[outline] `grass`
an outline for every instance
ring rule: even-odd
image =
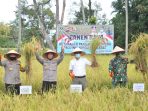
[[[135,71],[135,67],[134,64],[129,64],[128,67],[128,84],[126,88],[118,88],[112,89],[111,86],[111,79],[108,75],[108,66],[109,60],[114,57],[111,55],[98,55],[96,56],[97,60],[100,65],[100,67],[92,69],[93,68],[88,67],[87,70],[87,76],[88,86],[84,93],[82,94],[71,94],[69,90],[69,85],[70,87],[71,80],[68,74],[68,70],[70,59],[72,59],[72,57],[68,55],[66,55],[62,63],[59,65],[58,70],[58,86],[57,90],[55,94],[50,93],[40,96],[42,95],[37,94],[41,87],[42,77],[42,67],[35,59],[34,57],[33,62],[33,68],[32,81],[31,83],[33,87],[33,93],[34,94],[30,95],[10,96],[5,94],[4,89],[4,84],[1,80],[0,83],[0,111],[55,111],[148,111],[148,93],[147,88],[148,90],[148,84],[146,84],[146,87],[145,92],[137,92],[137,93],[132,91],[132,84],[138,82],[142,82],[144,81],[141,73]],[[24,85],[26,84],[25,73],[21,73],[22,84]],[[2,74],[4,73],[2,68],[0,68],[0,78],[2,79],[4,75]],[[90,60],[91,60],[91,56],[85,56]],[[22,64],[24,64],[24,60],[22,58]]]

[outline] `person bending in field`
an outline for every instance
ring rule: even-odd
[[[4,66],[5,72],[4,80],[5,84],[6,91],[7,93],[16,94],[16,95],[20,94],[20,87],[21,83],[20,76],[20,71],[25,72],[25,68],[21,67],[20,61],[17,59],[21,57],[21,55],[17,52],[13,50],[10,51],[3,56],[6,58],[6,59],[2,61],[2,59],[1,61],[2,57],[0,53],[0,66]]]
[[[87,65],[90,66],[93,64],[85,58],[81,57],[82,56],[85,54],[80,48],[75,48],[72,53],[72,54],[75,58],[70,61],[70,65],[69,68],[70,72],[69,74],[72,79],[72,84],[77,84],[82,85],[82,91],[84,91],[87,85],[86,74],[86,67]]]
[[[42,93],[51,91],[52,92],[54,93],[56,89],[57,83],[57,67],[62,61],[64,57],[64,47],[62,47],[62,52],[61,50],[60,57],[58,59],[54,59],[57,57],[58,57],[58,56],[57,52],[53,51],[54,50],[49,50],[43,54],[43,57],[39,56],[38,51],[38,46],[36,49],[36,54],[35,52],[36,58],[43,66],[43,78],[42,89]]]
[[[121,87],[125,87],[127,82],[127,69],[128,59],[126,58],[121,57],[121,53],[124,52],[124,49],[120,48],[121,47],[116,46],[112,52],[114,55],[115,53],[115,58],[112,59],[109,64],[109,73],[111,78],[112,76],[112,83],[113,87],[119,86]]]

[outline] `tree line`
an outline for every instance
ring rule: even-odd
[[[54,1],[52,0],[42,0],[38,1],[36,0],[32,0],[33,4],[30,5],[27,0],[21,0],[21,14],[22,36],[22,42],[26,42],[30,40],[33,35],[42,41],[47,38],[49,33],[50,29],[56,29],[57,24],[63,24],[64,18],[65,8],[67,4],[66,0],[63,0],[62,14],[60,19],[59,14],[59,0]],[[124,47],[125,43],[125,0],[117,0],[112,2],[112,8],[115,10],[111,13],[115,13],[115,15],[111,20],[107,20],[107,19],[104,13],[97,21],[97,17],[95,15],[95,10],[99,10],[97,9],[102,7],[100,5],[96,5],[94,10],[93,8],[92,10],[92,4],[93,4],[92,0],[88,0],[88,2],[87,6],[84,6],[84,0],[80,0],[79,9],[77,12],[74,8],[73,10],[73,14],[74,18],[75,19],[69,20],[69,24],[95,24],[99,25],[112,24],[114,25],[114,30],[115,36],[114,34],[115,45],[119,46]],[[147,33],[148,31],[148,1],[146,0],[128,0],[129,26],[129,40],[130,44],[133,40],[133,36],[134,37],[142,32],[143,33]],[[8,38],[10,38],[16,42],[18,37],[18,22],[19,18],[18,13],[19,10],[17,6],[16,15],[16,19],[10,23],[9,24],[1,23],[0,24],[0,37],[1,41],[7,39],[7,40],[2,42],[0,45],[0,47],[3,47],[3,45],[6,41],[8,42]],[[53,41],[48,41],[48,45],[51,49],[55,47]],[[54,12],[50,9],[54,6],[56,7],[56,12]],[[77,5],[74,1],[73,5]]]

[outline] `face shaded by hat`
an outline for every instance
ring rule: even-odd
[[[75,56],[73,55],[80,53],[82,55],[84,55],[86,53],[84,52],[79,48],[75,48],[72,52],[71,55]]]
[[[15,50],[11,50],[5,54],[4,57],[8,59],[12,58],[17,59],[21,57],[21,55],[17,52]]]
[[[117,46],[113,49],[112,54],[122,53],[120,52],[124,52],[126,51],[118,46]]]
[[[49,50],[44,53],[43,56],[44,58],[49,59],[49,55],[53,55],[52,59],[53,58],[59,57],[58,56],[57,52],[49,49]]]

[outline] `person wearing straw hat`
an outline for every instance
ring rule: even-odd
[[[20,88],[21,84],[20,75],[20,71],[23,72],[25,72],[25,68],[21,67],[20,61],[17,59],[21,57],[21,55],[17,52],[14,50],[10,50],[9,52],[4,55],[4,57],[7,59],[2,61],[0,56],[0,66],[4,66],[5,72],[4,80],[5,84],[6,92],[13,94],[18,94],[16,95],[20,94]]]
[[[81,57],[82,56],[85,54],[80,48],[76,48],[72,51],[71,55],[72,53],[72,56],[76,57],[70,61],[70,63],[69,68],[70,72],[69,74],[72,79],[72,84],[78,84],[82,85],[82,91],[84,91],[86,87],[87,83],[86,76],[86,67],[87,65],[90,66],[93,64],[85,58]]]
[[[118,46],[117,46],[113,49],[112,54],[115,54],[115,58],[112,59],[109,64],[109,74],[112,79],[112,83],[113,87],[119,86],[121,87],[125,87],[127,82],[127,69],[128,59],[126,58],[121,57],[121,53],[125,52],[126,51]]]
[[[42,93],[50,91],[53,92],[55,92],[57,84],[57,67],[62,61],[64,57],[64,48],[63,46],[61,50],[60,57],[58,59],[54,59],[58,57],[58,55],[56,51],[50,50],[50,49],[43,54],[43,57],[39,56],[38,52],[37,54],[38,48],[36,50],[36,54],[35,52],[36,58],[43,66],[43,76],[42,89]]]

